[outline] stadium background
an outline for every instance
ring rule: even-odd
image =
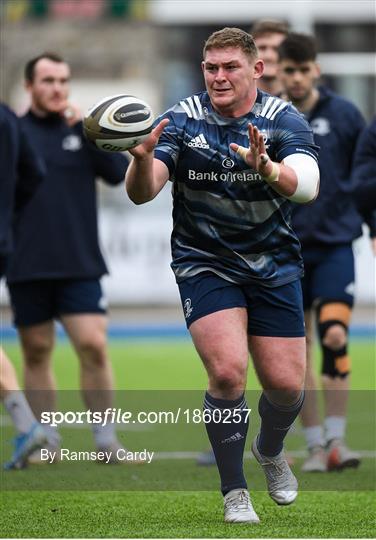
[[[356,103],[368,122],[376,112],[375,5],[373,1],[311,0],[276,1],[178,0],[1,0],[0,5],[0,98],[21,114],[28,108],[27,96],[23,89],[23,67],[27,59],[45,50],[52,50],[62,54],[72,67],[71,99],[85,110],[101,97],[118,93],[135,94],[149,102],[157,115],[178,100],[202,88],[200,65],[202,45],[209,33],[226,25],[234,25],[248,30],[253,21],[263,16],[285,19],[294,31],[313,32],[318,38],[323,79],[331,88]],[[205,377],[192,346],[186,337],[176,286],[170,267],[171,196],[168,185],[154,202],[140,207],[131,204],[122,188],[107,188],[99,183],[99,212],[101,241],[111,274],[103,280],[110,304],[110,351],[118,390],[195,390],[205,388]],[[32,498],[22,499],[29,472],[21,472],[4,491],[4,525],[0,536],[104,536],[157,537],[252,536],[248,529],[234,529],[222,525],[218,495],[210,491],[203,501],[192,492],[169,495],[170,491],[111,495],[110,503],[108,493],[52,492],[34,491]],[[267,517],[268,526],[258,531],[258,535],[270,537],[372,536],[372,500],[368,491],[376,484],[373,461],[367,458],[358,477],[347,473],[335,482],[317,483],[312,489],[321,491],[302,493],[300,505],[277,526],[279,517],[263,492],[256,496],[259,507]],[[364,401],[364,407],[351,416],[350,444],[375,456],[373,435],[374,401],[369,393],[374,387],[375,266],[366,229],[364,236],[355,243],[357,278],[356,292],[357,304],[351,329],[353,338],[352,351],[356,367],[353,380],[353,400]],[[58,383],[61,391],[78,387],[77,363],[61,332],[55,359]],[[22,375],[20,353],[11,324],[7,294],[3,283],[0,296],[1,318],[1,340]],[[198,450],[206,443],[203,437],[192,437],[196,446],[181,431],[182,450]],[[167,462],[161,470],[166,476],[166,488],[175,489],[171,479],[178,472]],[[292,448],[298,457],[303,447],[301,435],[292,436]],[[104,512],[109,512],[114,522],[113,527],[96,524]],[[215,470],[203,475],[204,485],[215,488]],[[187,461],[187,475],[195,479],[197,470],[192,459]],[[159,522],[159,510],[168,514],[170,521],[163,527]],[[64,468],[54,477],[55,487],[70,470]],[[116,473],[111,472],[109,486],[117,490]],[[62,432],[80,447],[81,443],[67,429]],[[4,440],[13,432],[6,425],[1,432]],[[143,433],[136,435],[133,445],[142,444]],[[123,472],[125,487],[133,474]],[[249,387],[255,389],[257,385],[251,372]],[[124,504],[129,511],[126,521],[122,512]],[[350,509],[358,514],[355,524],[352,519]],[[102,474],[96,481],[98,488],[103,480]]]
[[[226,25],[238,25],[247,30],[258,17],[270,16],[283,18],[297,31],[314,32],[318,39],[324,81],[333,89],[356,103],[368,121],[376,111],[375,44],[375,9],[373,1],[265,1],[196,1],[68,0],[1,1],[1,98],[21,113],[27,109],[27,96],[23,88],[23,67],[26,59],[44,50],[54,50],[62,54],[72,66],[72,100],[85,110],[101,97],[118,93],[132,93],[146,99],[157,115],[179,100],[202,88],[200,64],[202,47],[206,36],[212,31]],[[169,232],[171,228],[171,199],[169,186],[150,204],[140,207],[134,206],[123,193],[123,186],[113,189],[100,185],[100,219],[101,241],[112,274],[104,282],[111,307],[150,306],[178,306],[178,293],[170,266]],[[367,237],[355,245],[357,265],[357,304],[370,304],[374,298],[373,273],[374,264]]]

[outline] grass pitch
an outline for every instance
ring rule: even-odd
[[[261,525],[230,525],[223,522],[222,498],[218,491],[218,475],[215,468],[198,468],[192,458],[176,460],[157,460],[149,465],[104,466],[93,463],[84,464],[60,463],[54,466],[35,466],[23,471],[0,474],[2,487],[0,536],[13,538],[32,537],[57,537],[210,538],[295,537],[370,538],[375,536],[375,472],[374,459],[365,457],[358,471],[351,470],[323,475],[299,475],[302,458],[297,458],[294,471],[298,473],[301,489],[296,503],[290,507],[278,507],[267,495],[262,474],[254,460],[245,459],[245,470],[255,508],[261,519]],[[178,389],[190,407],[201,407],[202,392],[206,384],[206,375],[190,341],[125,342],[112,341],[110,349],[118,391],[117,399],[133,396],[136,402],[142,399],[140,409],[153,410],[158,405],[163,408],[177,400]],[[354,364],[350,402],[348,441],[354,449],[374,451],[374,401],[375,349],[371,342],[352,341],[351,352]],[[155,449],[161,456],[164,451],[200,451],[208,446],[203,425],[191,426],[183,424],[176,426],[154,426],[150,429],[121,431],[119,437],[129,447]],[[71,403],[72,390],[78,387],[78,365],[73,353],[65,342],[55,350],[55,370],[61,394],[60,401]],[[89,431],[63,427],[62,432],[64,445],[77,449],[94,449]],[[305,447],[298,427],[288,438],[288,449],[297,455]],[[17,344],[8,343],[4,347],[20,371],[20,354]],[[256,399],[258,386],[254,373],[250,368],[248,388],[252,389],[249,400]],[[2,440],[10,439],[13,432],[11,426],[2,427]],[[257,429],[256,420],[252,417],[247,446]],[[9,458],[11,447],[3,444],[1,460]]]

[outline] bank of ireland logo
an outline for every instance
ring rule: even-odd
[[[192,303],[190,298],[186,298],[184,302],[184,314],[186,319],[188,319],[190,316],[193,310]]]
[[[222,161],[222,166],[227,169],[229,169],[233,168],[235,164],[233,160],[231,158],[227,157]]]

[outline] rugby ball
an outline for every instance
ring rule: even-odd
[[[148,104],[135,96],[120,94],[104,98],[90,108],[85,115],[83,121],[83,130],[87,139],[96,145],[100,149],[112,152],[119,152],[128,150],[136,146],[145,140],[151,131],[154,118],[153,112]]]

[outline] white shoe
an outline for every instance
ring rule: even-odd
[[[224,516],[225,522],[232,523],[259,523],[260,521],[256,513],[253,508],[248,491],[244,489],[233,489],[224,496]]]
[[[27,460],[28,464],[36,465],[55,464],[60,461],[60,436],[53,441],[48,441],[43,445],[43,449],[47,449],[49,453],[50,457],[48,460],[42,459],[41,454],[41,449],[39,448],[34,451],[28,456]]]
[[[270,497],[279,505],[288,505],[294,502],[297,496],[298,483],[289,466],[283,452],[274,457],[263,456],[259,451],[257,447],[257,436],[252,443],[252,452],[263,469],[265,474]]]
[[[327,450],[327,467],[328,471],[341,470],[345,468],[357,468],[360,463],[360,454],[351,450],[347,448],[343,440],[339,439],[333,439],[329,444]]]
[[[304,462],[301,469],[304,472],[327,472],[327,456],[325,450],[322,446],[315,446],[309,449],[309,456]]]

